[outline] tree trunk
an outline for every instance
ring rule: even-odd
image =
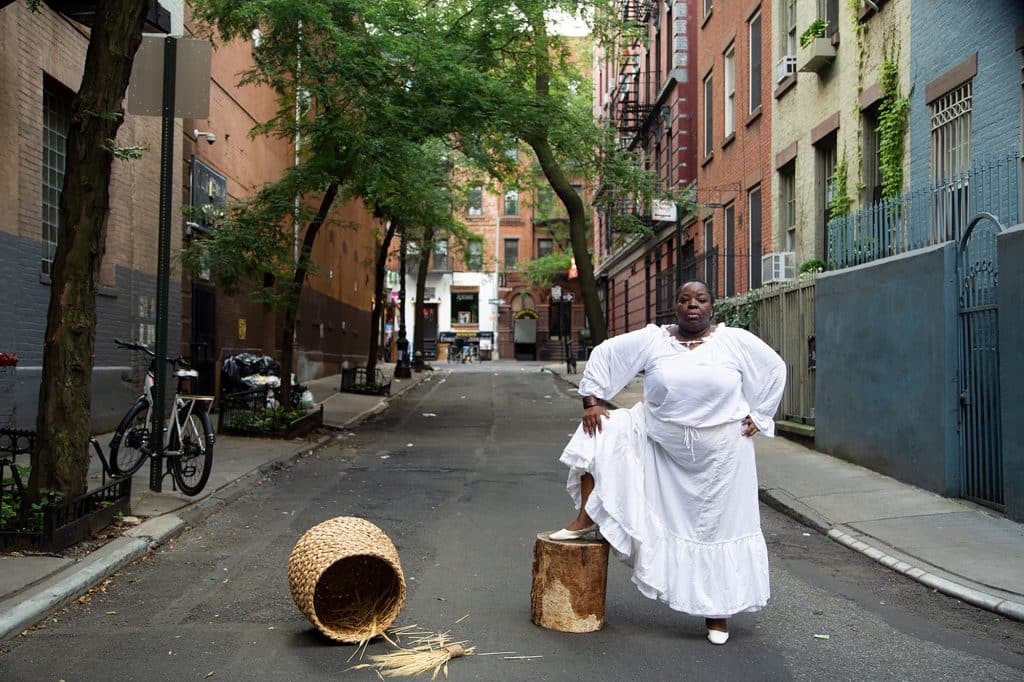
[[[423,241],[420,245],[420,257],[418,265],[416,285],[416,301],[414,317],[414,333],[412,357],[417,357],[416,352],[421,353],[418,357],[426,359],[423,354],[424,348],[424,297],[427,278],[429,270],[429,254],[432,253],[435,230],[434,226],[429,226],[424,229]]]
[[[148,3],[135,0],[99,0],[96,5],[96,20],[90,36],[80,89],[74,101],[67,142],[65,175],[60,202],[60,227],[51,276],[51,288],[45,335],[37,421],[38,447],[32,458],[29,495],[36,501],[44,488],[73,496],[85,492],[89,459],[88,442],[91,418],[91,388],[94,357],[98,276],[104,253],[109,202],[109,184],[113,158],[107,140],[114,140],[123,121],[122,105],[136,52],[141,42],[143,22]]]
[[[549,537],[550,533],[539,533],[535,542],[533,559],[531,599],[531,621],[540,626],[561,632],[590,632],[602,629],[604,622],[609,546],[605,541],[595,540],[552,541]]]
[[[607,337],[606,321],[601,306],[588,245],[584,205],[555,156],[549,141],[549,130],[539,123],[537,128],[527,131],[523,138],[534,150],[546,179],[567,210],[569,221],[570,239],[579,277],[585,312],[593,344],[597,345]],[[551,67],[548,38],[545,21],[541,15],[529,17],[536,39],[534,48],[536,73],[534,91],[538,103],[549,100]]]
[[[374,298],[374,303],[371,314],[371,330],[374,330],[370,337],[370,344],[366,369],[368,382],[374,381],[379,345],[379,336],[377,332],[380,327],[386,303],[385,283],[387,258],[391,243],[399,222],[391,219],[379,247],[375,265]]]
[[[291,374],[294,370],[295,340],[298,307],[301,300],[301,294],[307,274],[307,267],[318,232],[324,223],[338,192],[338,183],[334,182],[329,185],[322,198],[318,212],[305,231],[296,268],[290,285],[292,298],[285,307],[281,338],[282,357],[281,362],[281,397],[283,406],[288,410],[292,404]]]

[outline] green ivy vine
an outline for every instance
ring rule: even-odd
[[[829,215],[831,219],[848,216],[852,205],[852,198],[848,192],[848,175],[845,149],[841,161],[836,164],[832,178],[833,192],[828,204]]]
[[[853,112],[856,121],[860,121],[862,110],[859,99],[864,87],[864,73],[866,58],[866,50],[864,40],[866,29],[866,23],[860,18],[861,0],[849,0],[848,7],[850,14],[853,31],[856,55],[856,74],[857,78],[856,91],[857,96],[854,101]],[[857,135],[854,155],[857,181],[855,185],[858,193],[863,192],[867,185],[863,180],[863,145],[862,136]]]
[[[881,67],[881,83],[882,95],[879,105],[878,130],[880,151],[879,156],[882,180],[882,196],[887,199],[898,195],[903,189],[903,158],[909,110],[909,97],[903,96],[899,81],[900,77],[899,64],[900,49],[897,40],[890,40],[884,50],[884,55]]]

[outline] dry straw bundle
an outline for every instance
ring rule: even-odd
[[[467,646],[465,641],[454,641],[448,634],[414,633],[418,636],[410,642],[411,647],[404,647],[394,640],[389,640],[396,648],[395,652],[370,656],[370,663],[356,665],[351,669],[360,669],[373,668],[382,677],[400,677],[421,675],[432,671],[431,679],[435,680],[442,671],[446,679],[448,675],[448,663],[451,659],[475,654],[475,648]]]
[[[357,517],[338,517],[314,526],[302,536],[290,555],[288,569],[289,585],[296,605],[318,630],[331,639],[342,643],[364,644],[371,639],[384,634],[398,616],[406,597],[406,585],[396,549],[386,534],[370,522]]]

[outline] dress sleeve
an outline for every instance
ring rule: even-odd
[[[584,396],[591,395],[607,401],[615,396],[644,368],[649,357],[651,346],[664,330],[654,325],[649,325],[645,328],[608,339],[598,345],[592,350],[578,388],[578,393]]]
[[[785,362],[774,350],[755,335],[744,330],[737,330],[738,359],[742,376],[742,392],[750,407],[750,417],[763,435],[771,437],[775,435],[775,426],[774,417],[784,393],[787,372]]]

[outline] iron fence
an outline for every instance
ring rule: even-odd
[[[843,217],[832,220],[828,223],[827,264],[829,269],[844,268],[960,238],[971,218],[981,211],[993,212],[1006,226],[1020,223],[1021,157],[1017,151],[1009,151],[999,156],[973,165],[962,173],[906,192],[894,198],[877,202]]]

